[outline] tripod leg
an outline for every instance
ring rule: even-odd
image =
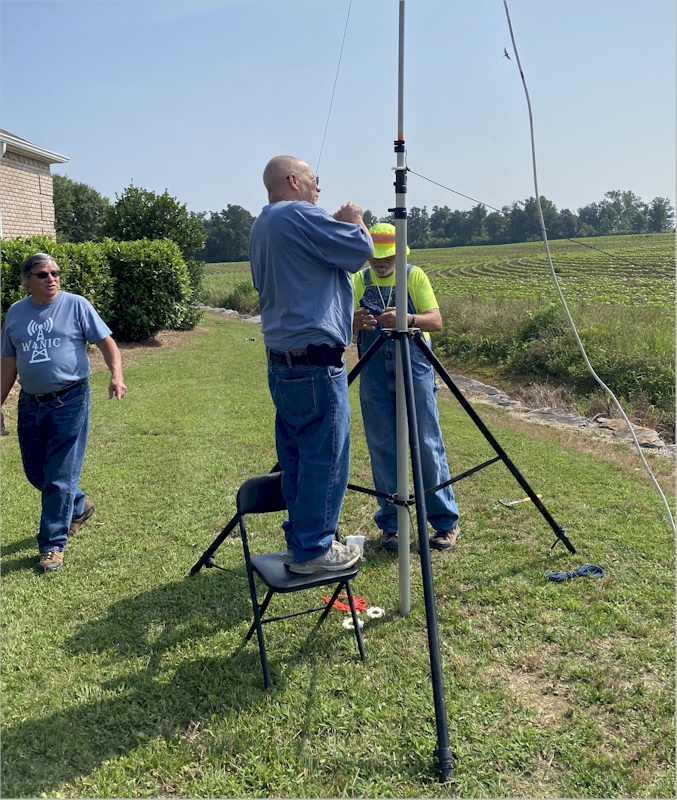
[[[428,540],[425,498],[418,433],[409,340],[407,336],[402,336],[400,350],[404,377],[412,468],[419,538],[421,550],[421,561],[430,658],[437,731],[438,748],[436,752],[443,783],[453,775],[453,753],[449,745],[448,727],[435,601],[429,540]]]
[[[453,381],[443,366],[429,348],[420,333],[416,333],[415,341],[433,367],[488,442],[529,497],[550,526],[557,537],[572,555],[577,552],[566,535],[565,529],[555,521],[529,484],[520,472]]]
[[[391,332],[384,330],[381,331],[381,335],[368,349],[355,366],[350,372],[347,378],[349,387],[355,379],[383,345]]]

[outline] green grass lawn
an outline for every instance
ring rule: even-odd
[[[142,354],[124,370],[129,392],[123,403],[107,401],[105,372],[93,375],[92,431],[81,484],[97,505],[96,515],[68,545],[64,570],[46,577],[35,574],[39,497],[23,477],[15,434],[15,411],[6,414],[12,435],[2,439],[3,545],[2,797],[674,797],[674,544],[661,506],[637,460],[621,446],[599,445],[559,431],[513,422],[495,408],[479,412],[579,551],[571,557],[560,544],[549,554],[553,533],[530,503],[509,510],[497,502],[522,497],[522,491],[502,465],[495,465],[457,485],[463,535],[454,551],[432,556],[451,743],[457,757],[454,782],[441,787],[434,772],[436,739],[419,558],[412,552],[412,613],[399,617],[397,560],[379,550],[369,497],[350,492],[342,513],[342,534],[367,533],[366,560],[353,586],[357,594],[387,610],[384,618],[364,621],[367,662],[359,662],[352,633],[341,628],[341,612],[333,612],[314,638],[308,616],[266,628],[274,688],[264,691],[256,644],[242,645],[251,613],[239,538],[228,538],[217,554],[227,572],[205,569],[191,578],[186,573],[232,515],[238,484],[275,464],[273,409],[267,389],[264,350],[259,326],[208,315],[201,329],[186,335],[181,346]],[[452,474],[457,474],[494,454],[454,401],[439,400]],[[352,481],[371,486],[369,462],[353,386]],[[252,526],[256,548],[282,549],[281,515],[269,515]],[[569,570],[589,562],[604,566],[606,577],[555,584],[542,578],[546,570]],[[651,458],[667,492],[673,478],[672,463]],[[295,607],[299,597],[277,598],[276,608]]]

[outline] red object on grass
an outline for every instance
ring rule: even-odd
[[[356,612],[365,611],[367,608],[367,603],[365,599],[359,596],[353,595],[353,598]],[[350,605],[341,602],[338,598],[334,603],[332,607],[340,611],[351,613]],[[331,597],[329,596],[322,596],[322,598],[326,603],[330,603]],[[340,594],[339,598],[347,598],[347,594]]]

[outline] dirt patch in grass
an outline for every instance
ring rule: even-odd
[[[484,673],[492,684],[496,684],[513,696],[517,702],[523,702],[535,711],[536,717],[536,724],[548,728],[556,719],[564,717],[571,708],[566,685],[539,673],[545,664],[543,653],[525,654],[516,665],[494,665]]]

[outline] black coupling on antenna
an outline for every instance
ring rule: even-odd
[[[405,152],[405,143],[403,139],[399,139],[394,141],[394,152],[398,153],[399,152]]]
[[[402,169],[397,169],[395,173],[395,181],[393,185],[395,186],[396,194],[405,194],[407,191],[407,177],[406,170]]]
[[[406,207],[397,207],[395,208],[391,208],[387,209],[389,213],[393,214],[395,219],[407,219],[407,211]]]

